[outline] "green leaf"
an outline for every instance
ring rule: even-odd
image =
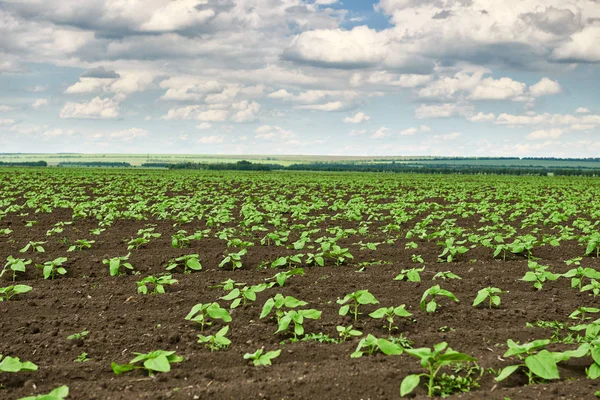
[[[498,383],[499,382],[505,379],[513,373],[520,367],[523,365],[512,365],[504,368],[500,373],[495,379]]]
[[[405,396],[413,391],[418,385],[420,381],[420,376],[415,374],[413,374],[405,377],[401,383],[400,388],[400,395],[401,397]]]
[[[164,354],[157,357],[149,359],[144,362],[144,367],[149,370],[160,372],[170,372],[170,364],[166,356]]]
[[[482,303],[489,295],[487,288],[486,288],[479,290],[477,295],[472,305],[474,307]]]
[[[111,367],[113,371],[116,375],[119,375],[125,372],[131,371],[132,370],[136,367],[132,364],[125,364],[121,365],[117,364],[114,362],[112,362]]]
[[[400,344],[395,344],[385,339],[378,339],[377,343],[381,351],[386,355],[399,355],[403,353],[403,348]]]
[[[589,379],[596,379],[600,378],[600,365],[596,363],[593,363],[586,372]]]
[[[373,318],[378,319],[382,318],[387,315],[388,309],[384,307],[382,308],[380,308],[369,314],[369,316]]]
[[[525,359],[525,363],[530,370],[536,375],[544,379],[558,379],[560,378],[557,366],[553,356],[548,350],[542,350],[536,354],[529,356]]]
[[[339,315],[344,316],[348,314],[349,309],[349,305],[343,305],[339,310]]]
[[[259,318],[261,319],[267,316],[272,310],[275,304],[275,300],[273,298],[269,298],[265,303],[263,306],[262,311]]]

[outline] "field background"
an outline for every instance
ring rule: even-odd
[[[71,153],[18,153],[14,154],[0,153],[0,162],[25,162],[46,161],[49,166],[55,166],[62,162],[126,162],[134,166],[140,166],[144,163],[180,163],[184,162],[205,163],[231,163],[243,160],[247,160],[256,163],[272,163],[287,166],[293,164],[321,162],[362,164],[388,162],[412,164],[443,165],[525,167],[543,167],[600,168],[600,161],[546,160],[516,159],[475,159],[471,158],[459,159],[451,158],[403,156],[384,156],[378,157],[356,156],[329,156],[307,155],[217,155],[195,154],[93,154]]]

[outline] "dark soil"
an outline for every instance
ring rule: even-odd
[[[58,209],[47,215],[27,208],[28,216],[9,213],[0,222],[0,228],[13,228],[10,238],[0,236],[0,261],[8,256],[25,257],[39,263],[62,256],[68,257],[66,277],[43,281],[40,270],[31,264],[17,282],[31,285],[35,290],[0,304],[0,354],[37,363],[39,371],[0,374],[0,399],[12,399],[47,392],[60,385],[69,385],[72,399],[398,399],[400,382],[408,374],[422,372],[418,360],[407,355],[391,356],[377,354],[356,359],[349,358],[359,342],[357,338],[340,344],[309,342],[279,344],[290,336],[275,335],[276,321],[259,318],[263,303],[278,292],[304,300],[323,313],[319,321],[305,320],[305,331],[337,337],[336,325],[353,325],[365,334],[388,337],[384,324],[365,315],[378,307],[365,305],[358,321],[338,315],[337,299],[358,289],[368,289],[385,306],[405,304],[415,320],[398,320],[399,332],[412,341],[414,347],[427,347],[444,340],[454,349],[473,356],[485,371],[476,390],[453,397],[468,399],[593,399],[600,383],[584,378],[591,359],[572,360],[559,364],[562,381],[526,386],[526,376],[517,374],[498,384],[489,369],[498,370],[516,361],[503,359],[507,339],[523,342],[550,337],[552,330],[525,327],[538,320],[569,322],[568,315],[579,306],[598,306],[598,299],[571,289],[567,278],[548,283],[539,291],[520,279],[527,270],[527,258],[511,254],[506,261],[492,259],[491,249],[476,247],[450,264],[436,262],[441,249],[435,241],[415,240],[420,248],[406,250],[403,235],[392,245],[381,244],[376,251],[360,251],[353,238],[341,240],[356,258],[346,266],[304,267],[305,275],[290,277],[283,288],[276,286],[259,294],[256,302],[232,310],[229,335],[232,344],[228,350],[212,352],[197,342],[198,326],[183,319],[195,304],[217,301],[224,307],[229,303],[218,298],[227,293],[214,286],[230,278],[249,285],[261,283],[278,271],[257,265],[294,252],[281,246],[260,246],[261,231],[256,233],[241,270],[219,269],[227,243],[213,236],[192,242],[190,248],[172,249],[170,236],[181,228],[190,232],[207,227],[200,221],[173,227],[173,222],[154,219],[143,221],[119,220],[97,237],[87,233],[99,224],[94,218],[79,218],[62,233],[47,237],[45,232],[57,222],[71,220],[72,209]],[[204,270],[186,275],[177,270],[173,275],[179,282],[159,295],[137,295],[135,282],[150,274],[161,274],[168,259],[191,253],[199,253]],[[171,372],[150,377],[140,370],[117,376],[111,371],[111,362],[126,363],[138,352],[144,353],[155,349],[174,350],[186,360],[172,366]],[[163,236],[132,252],[129,260],[140,274],[111,278],[101,260],[126,254],[127,241],[149,223]],[[539,262],[562,274],[569,269],[563,261],[581,255],[583,248],[575,241],[565,241],[558,247],[542,246],[536,253]],[[430,315],[418,309],[423,292],[437,282],[461,300],[458,304],[442,298],[440,311]],[[506,291],[499,309],[475,308],[471,305],[478,289],[492,285]],[[242,357],[260,348],[283,350],[271,367],[256,368]],[[421,283],[392,280],[402,269],[420,265],[411,262],[411,254],[420,254],[426,261]],[[64,238],[70,243],[84,237],[97,242],[88,250],[67,253]],[[30,240],[47,240],[45,253],[17,252]],[[436,272],[451,270],[463,280],[430,280]],[[457,225],[471,228],[482,226],[478,216],[458,220]],[[82,340],[67,340],[67,336],[87,329],[91,333]],[[358,272],[360,262],[384,260],[385,264],[369,266]],[[439,196],[424,200],[442,205],[454,203]],[[584,265],[600,269],[600,262],[595,258],[585,258]],[[223,325],[219,320],[204,333],[216,333]],[[89,362],[79,363],[74,360],[82,353],[88,353]],[[416,398],[427,398],[423,384],[416,390]],[[344,229],[358,225],[343,219],[339,223]],[[374,220],[369,231],[374,232],[384,224]],[[10,273],[1,278],[2,287],[11,283]],[[565,344],[552,344],[550,350],[567,349]],[[25,222],[33,218],[39,223],[27,229]],[[387,237],[380,233],[371,241],[383,241]],[[377,202],[384,204],[391,199],[382,198]],[[521,230],[519,220],[513,225]],[[321,223],[323,229],[332,223]]]

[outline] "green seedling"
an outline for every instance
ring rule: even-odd
[[[95,228],[90,230],[90,234],[94,235],[98,235],[107,230],[104,228]]]
[[[156,350],[145,354],[141,353],[132,353],[137,356],[127,364],[120,365],[113,362],[111,365],[113,372],[117,375],[137,369],[145,369],[148,373],[150,377],[156,372],[169,372],[171,369],[171,363],[183,362],[184,358],[176,355],[174,351]],[[135,365],[141,362],[144,363],[141,365]]]
[[[69,387],[64,385],[54,389],[47,394],[38,395],[34,396],[29,396],[18,399],[20,400],[63,400],[67,398],[69,394]]]
[[[40,252],[42,253],[46,251],[42,245],[46,243],[45,241],[40,241],[36,242],[34,241],[30,241],[26,246],[19,250],[19,252],[24,253],[31,249],[32,251],[36,252]]]
[[[257,349],[255,353],[248,353],[244,354],[243,358],[246,359],[252,360],[254,366],[265,366],[272,365],[270,361],[280,356],[281,350],[270,351],[263,354],[265,348]]]
[[[182,265],[184,269],[184,274],[188,274],[192,271],[198,271],[202,270],[202,266],[199,260],[199,254],[190,254],[179,257],[175,258],[169,261],[166,267],[166,270],[170,271]]]
[[[89,333],[90,332],[86,330],[82,331],[83,332],[73,334],[67,337],[67,340],[83,340]]]
[[[118,276],[124,274],[119,272],[121,268],[124,268],[133,271],[133,266],[128,262],[130,254],[129,252],[126,256],[116,257],[109,259],[103,259],[103,265],[109,265],[109,270],[110,276]]]
[[[301,264],[302,260],[303,254],[295,254],[297,255],[283,256],[278,258],[274,261],[271,264],[271,268],[277,268],[281,267],[286,266],[290,268],[295,264]]]
[[[426,369],[427,373],[407,375],[400,384],[400,396],[403,397],[411,393],[419,384],[422,376],[427,379],[428,396],[433,397],[436,391],[442,390],[440,383],[435,381],[442,367],[458,363],[476,362],[476,359],[466,354],[455,351],[448,347],[447,342],[441,342],[433,345],[433,350],[429,348],[405,349],[406,353],[419,359],[422,367]]]
[[[343,326],[336,326],[336,329],[340,338],[340,341],[343,342],[353,337],[357,337],[362,335],[362,332],[358,330],[354,329],[352,325],[350,325],[345,327]]]
[[[223,290],[230,291],[236,286],[243,286],[246,284],[242,282],[235,282],[233,279],[229,278],[228,280],[221,282],[221,284],[213,286],[210,286],[210,288],[222,288]]]
[[[418,263],[423,264],[424,262],[424,260],[421,255],[414,254],[412,255],[411,256],[411,261],[414,263]]]
[[[137,292],[141,294],[148,294],[148,285],[152,285],[153,289],[150,294],[161,294],[165,293],[164,285],[172,285],[178,283],[177,279],[172,279],[172,275],[164,275],[159,277],[149,276],[144,278],[140,281],[136,282],[137,288]]]
[[[463,279],[459,276],[455,274],[450,271],[440,271],[433,276],[432,280],[441,279],[445,280],[450,279],[456,279],[460,280]]]
[[[3,358],[3,357],[0,353],[0,373],[9,373],[7,372],[14,373],[24,371],[37,371],[38,368],[37,365],[29,361],[25,362],[21,362],[20,358],[7,356]]]
[[[0,228],[0,235],[8,235],[14,231],[9,228]]]
[[[360,305],[379,304],[379,301],[367,290],[359,290],[352,293],[347,294],[343,299],[338,299],[337,304],[343,305],[339,310],[339,315],[343,316],[347,315],[350,310],[354,315],[354,320],[357,321],[358,319],[359,311],[358,310]],[[352,312],[350,309],[351,305],[353,306]],[[345,303],[351,302],[353,304],[347,304]]]
[[[213,323],[208,319],[220,319],[227,323],[233,321],[228,311],[220,306],[218,303],[214,302],[213,303],[201,304],[196,304],[187,315],[184,320],[190,320],[197,323],[201,325],[201,331],[203,331],[205,326],[209,326]]]
[[[398,329],[398,327],[393,327],[395,316],[407,318],[413,315],[405,309],[405,305],[403,304],[397,307],[386,307],[380,308],[369,314],[369,316],[375,319],[380,319],[384,318],[388,323],[387,329],[391,333],[392,329]]]
[[[550,339],[552,343],[557,343],[572,344],[576,341],[571,332],[563,338],[561,338],[561,332],[568,327],[568,323],[563,323],[555,320],[553,321],[547,321],[539,320],[534,323],[527,322],[526,327],[530,328],[537,327],[545,329],[552,329],[553,332]]]
[[[371,334],[368,334],[366,338],[361,339],[355,350],[350,357],[353,358],[361,358],[364,354],[371,355],[378,351],[386,355],[398,355],[402,354],[404,350],[401,346],[390,341],[391,340],[377,338]]]
[[[394,279],[394,280],[401,281],[405,279],[410,282],[419,282],[421,281],[420,272],[424,271],[425,267],[420,267],[422,268],[417,268],[405,269],[401,270],[400,274],[397,275]]]
[[[228,348],[232,341],[225,337],[229,330],[229,326],[227,325],[219,330],[218,332],[213,335],[206,336],[198,335],[198,343],[202,343],[212,351],[216,351]]]
[[[230,305],[230,309],[235,309],[241,304],[246,305],[250,301],[256,301],[256,294],[263,291],[268,288],[268,284],[259,284],[251,286],[252,287],[245,286],[241,289],[237,288],[232,289],[228,294],[220,298],[220,299],[233,302]]]
[[[144,237],[137,237],[139,238],[134,238],[130,240],[127,244],[128,244],[127,250],[129,251],[134,249],[138,249],[142,246],[150,242],[149,241],[148,239]]]
[[[60,275],[65,275],[68,271],[64,268],[63,264],[69,260],[65,257],[59,257],[51,261],[47,261],[42,264],[36,264],[37,267],[42,269],[43,273],[44,279],[54,279],[58,273]]]
[[[260,241],[261,245],[265,245],[269,246],[274,243],[276,246],[280,246],[288,241],[289,231],[279,231],[277,232],[271,232],[266,234]]]
[[[600,272],[599,272],[592,268],[577,267],[570,270],[563,274],[562,273],[562,277],[571,278],[571,287],[573,288],[577,287],[582,291],[583,283],[585,278],[590,279],[600,279]]]
[[[314,309],[298,310],[284,310],[284,308],[296,308],[309,304],[290,296],[284,296],[279,294],[267,300],[264,305],[260,317],[261,319],[269,315],[274,308],[278,325],[278,329],[275,334],[287,331],[292,324],[293,328],[292,331],[295,338],[304,334],[304,329],[303,324],[304,318],[313,319],[319,319],[321,315],[320,311]]]
[[[479,290],[477,295],[474,301],[472,306],[475,307],[480,304],[487,299],[489,300],[489,309],[492,309],[492,307],[499,307],[500,303],[501,303],[500,294],[504,294],[509,292],[502,291],[501,289],[494,287],[487,287]]]
[[[591,256],[595,255],[595,257],[600,257],[600,232],[593,232],[587,239],[586,249],[585,254],[587,256]]]
[[[591,279],[590,283],[586,285],[581,288],[581,292],[590,291],[592,291],[593,296],[596,297],[600,294],[600,282],[594,279]]]
[[[426,290],[422,296],[420,303],[420,309],[429,313],[435,312],[439,305],[435,298],[443,297],[447,297],[455,302],[459,302],[455,295],[449,291],[441,288],[439,285],[436,285]],[[431,296],[431,300],[427,301],[428,296]]]
[[[84,352],[77,356],[77,358],[73,361],[76,362],[83,363],[89,361],[88,354],[89,353]]]
[[[230,253],[226,255],[219,265],[219,268],[222,268],[229,264],[231,264],[233,270],[242,268],[242,262],[241,260],[243,256],[248,252],[245,248],[236,253]]]
[[[579,319],[580,322],[583,322],[587,320],[591,319],[591,317],[586,317],[586,314],[591,313],[596,313],[600,312],[600,308],[588,307],[579,307],[569,315],[569,318],[574,319]]]
[[[529,260],[528,263],[528,268],[530,269],[521,280],[528,282],[533,282],[534,286],[537,290],[541,290],[544,284],[548,281],[552,281],[557,280],[560,276],[560,274],[555,274],[546,270],[550,267],[541,265],[534,261]]]
[[[26,272],[26,266],[32,263],[32,260],[29,260],[14,258],[11,256],[7,256],[7,262],[4,266],[3,269],[0,273],[0,278],[10,269],[13,273],[12,280],[15,281],[17,272],[24,273]]]
[[[265,279],[265,281],[268,281],[275,280],[280,287],[283,287],[288,278],[295,275],[304,275],[304,269],[302,268],[297,268],[295,269],[278,273],[272,277],[270,278]]]
[[[27,285],[11,285],[13,286],[3,287],[5,288],[0,288],[0,302],[9,300],[14,296],[20,294],[26,293],[32,290],[32,287]]]
[[[458,255],[466,253],[469,249],[461,244],[467,243],[465,240],[461,241],[457,241],[453,238],[448,238],[443,242],[439,242],[438,245],[441,245],[443,248],[442,254],[438,255],[438,259],[441,261],[445,261],[449,263],[453,261],[456,257]]]
[[[77,250],[80,251],[91,248],[95,241],[92,240],[90,241],[83,239],[78,239],[80,240],[76,240],[74,244],[70,246],[67,252],[72,252]]]

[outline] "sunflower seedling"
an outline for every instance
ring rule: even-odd
[[[89,333],[90,332],[86,330],[82,331],[83,332],[73,334],[67,337],[67,340],[83,340]]]
[[[251,287],[245,286],[241,289],[237,288],[232,289],[228,294],[220,298],[220,299],[233,302],[230,305],[230,309],[236,308],[241,304],[246,305],[248,301],[256,301],[256,294],[263,291],[268,288],[268,284],[262,284],[252,285]]]
[[[120,365],[113,362],[111,365],[113,372],[117,375],[137,369],[145,369],[148,373],[150,377],[156,372],[169,372],[171,368],[171,363],[183,362],[184,358],[176,355],[174,351],[156,350],[145,354],[141,353],[132,353],[137,356],[127,364]],[[141,362],[144,363],[141,365],[135,365]]]
[[[456,279],[460,280],[463,279],[459,276],[455,274],[450,271],[440,271],[433,276],[432,280],[441,279],[445,280],[450,279]]]
[[[252,360],[254,366],[265,366],[272,365],[270,361],[280,356],[281,350],[270,351],[263,354],[265,348],[257,349],[255,353],[248,353],[244,354],[243,358],[246,359]]]
[[[198,343],[202,343],[212,351],[216,351],[228,348],[232,341],[225,337],[229,330],[229,326],[227,325],[219,330],[218,332],[213,335],[206,336],[198,335]]]
[[[366,338],[361,339],[357,346],[355,350],[351,355],[351,358],[361,358],[365,353],[371,356],[374,352],[379,351],[386,355],[399,355],[403,353],[404,349],[398,344],[396,344],[388,340],[384,339],[377,338],[371,334],[368,334]]]
[[[354,320],[357,321],[359,313],[358,309],[360,305],[379,304],[379,301],[367,290],[359,290],[352,293],[347,294],[343,299],[338,299],[337,304],[343,305],[339,310],[339,315],[343,316],[347,315],[349,311],[351,311],[354,316]],[[353,310],[350,310],[351,305],[345,303],[352,302]]]
[[[26,266],[32,263],[32,260],[29,260],[14,258],[11,256],[7,256],[7,262],[4,266],[2,272],[0,272],[0,278],[10,269],[13,273],[12,280],[15,281],[17,272],[24,273],[26,272]]]
[[[504,294],[509,292],[502,291],[501,289],[494,287],[487,287],[478,291],[478,293],[472,305],[474,307],[480,304],[487,299],[489,299],[489,310],[493,307],[499,307],[500,303],[501,303],[500,294]]]
[[[411,393],[420,383],[421,377],[425,377],[427,380],[428,397],[433,397],[436,391],[443,389],[438,381],[436,385],[436,379],[440,370],[442,367],[458,363],[476,362],[476,359],[466,354],[455,351],[448,347],[447,342],[441,342],[434,345],[433,349],[427,348],[405,349],[406,353],[419,359],[422,367],[426,369],[427,373],[407,375],[400,384],[400,396],[403,397]]]
[[[14,296],[20,294],[26,293],[32,290],[32,287],[27,285],[11,285],[13,286],[3,287],[5,288],[0,288],[0,302],[9,300]]]
[[[446,297],[456,302],[460,302],[455,296],[455,295],[449,291],[441,288],[439,285],[436,285],[426,290],[422,296],[420,303],[420,309],[431,313],[436,311],[439,305],[435,298]],[[428,296],[431,296],[431,300],[427,301]]]
[[[424,271],[425,267],[420,267],[422,268],[417,268],[403,269],[394,279],[394,280],[399,281],[401,281],[405,279],[410,282],[419,282],[421,281],[420,272]]]
[[[301,264],[303,255],[302,253],[294,255],[280,257],[271,263],[271,268],[277,268],[281,267],[286,266],[290,268],[295,264]]]
[[[241,259],[247,252],[246,248],[243,248],[243,249],[236,253],[228,253],[220,263],[218,268],[222,268],[229,264],[231,264],[233,270],[242,268],[242,263]]]
[[[304,269],[302,268],[297,268],[292,270],[280,272],[270,278],[266,278],[265,281],[268,281],[275,280],[280,287],[283,287],[288,278],[295,275],[304,275]]]
[[[65,275],[67,272],[63,265],[68,259],[65,257],[59,257],[51,261],[47,261],[42,264],[36,264],[37,267],[43,269],[43,273],[44,279],[54,279],[58,273],[60,275]]]
[[[293,327],[293,333],[295,340],[299,334],[300,336],[304,334],[304,328],[303,326],[304,318],[313,319],[319,319],[321,315],[320,311],[314,309],[298,310],[291,310],[287,311],[283,308],[295,308],[309,304],[290,296],[284,296],[278,293],[277,295],[267,300],[264,305],[260,317],[261,319],[269,315],[274,308],[278,324],[278,330],[274,333],[286,332],[291,324]]]
[[[67,398],[69,394],[69,386],[61,386],[54,389],[50,392],[48,394],[44,394],[35,396],[29,396],[18,399],[20,400],[63,400]]]
[[[12,357],[8,356],[4,357],[0,354],[0,373],[7,372],[13,373],[23,371],[37,371],[38,367],[33,363],[28,361],[23,363],[18,357]]]
[[[585,278],[592,279],[600,279],[600,272],[599,272],[592,268],[577,267],[570,270],[563,274],[562,273],[562,277],[571,278],[571,287],[573,288],[578,287],[581,291],[583,286],[583,282]]]
[[[405,309],[405,305],[403,304],[397,307],[384,307],[380,308],[369,314],[369,316],[375,319],[380,319],[384,318],[388,323],[387,329],[390,333],[394,329],[399,329],[393,326],[395,316],[407,318],[413,315]]]
[[[137,292],[141,294],[148,294],[148,285],[152,285],[153,289],[150,294],[161,294],[165,293],[164,285],[170,285],[175,284],[178,282],[176,279],[172,279],[172,275],[166,275],[158,277],[150,276],[144,278],[140,281],[136,282],[137,288]]]
[[[196,304],[187,315],[184,320],[190,320],[197,323],[201,325],[201,331],[203,331],[205,326],[209,326],[213,323],[208,319],[220,319],[227,323],[233,321],[228,311],[220,306],[218,303],[214,302],[213,303],[201,304]]]
[[[199,254],[191,254],[178,257],[169,261],[166,267],[166,270],[170,271],[182,265],[184,269],[184,274],[188,274],[194,271],[198,271],[202,270],[202,266],[199,260]]]
[[[130,252],[126,256],[116,257],[109,259],[103,259],[103,265],[109,265],[109,270],[110,276],[118,276],[124,274],[119,272],[120,268],[124,268],[132,271],[134,269],[130,262],[126,262],[129,260]]]
[[[37,242],[34,241],[30,241],[26,246],[19,250],[19,252],[24,253],[31,249],[32,251],[36,252],[40,252],[42,253],[46,251],[42,245],[46,243],[45,241],[41,241]]]
[[[548,281],[552,281],[557,280],[560,276],[560,274],[555,274],[546,270],[550,267],[541,265],[534,261],[529,260],[528,263],[528,267],[531,271],[527,271],[522,280],[526,282],[533,282],[534,286],[537,290],[541,290],[544,284]]]
[[[340,341],[343,342],[352,337],[357,337],[362,335],[362,332],[358,330],[353,329],[353,325],[350,325],[345,327],[343,326],[336,326],[336,329],[340,338]]]
[[[591,319],[591,317],[586,317],[587,312],[588,313],[596,313],[600,312],[600,308],[588,307],[579,307],[569,315],[569,318],[574,319],[579,319],[580,322]]]
[[[465,240],[461,241],[457,241],[453,238],[448,238],[443,242],[437,243],[443,247],[443,252],[437,257],[441,261],[445,261],[449,263],[453,261],[456,257],[458,255],[466,253],[469,249],[461,244],[467,243]]]
[[[590,291],[592,291],[594,297],[597,297],[600,293],[600,282],[594,279],[592,279],[589,284],[586,285],[581,288],[581,292]]]
[[[74,244],[70,246],[67,252],[72,252],[77,250],[80,251],[91,248],[92,246],[95,242],[94,240],[89,241],[84,239],[78,239],[80,240],[76,240]]]

